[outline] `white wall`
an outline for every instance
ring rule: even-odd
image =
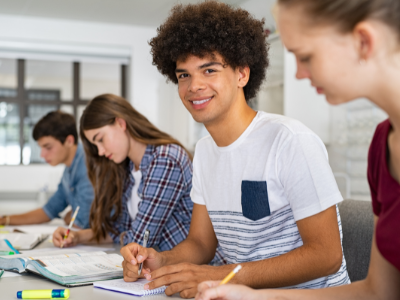
[[[72,21],[0,15],[0,45],[16,42],[29,44],[34,43],[49,43],[55,46],[62,45],[100,47],[124,47],[130,49],[131,58],[129,72],[129,101],[153,123],[158,125],[159,113],[158,107],[159,87],[162,77],[152,63],[148,42],[156,33],[156,28],[141,27]],[[63,168],[62,166],[55,168],[45,165],[31,166],[0,166],[0,191],[20,190],[37,190],[48,184],[50,190],[54,190],[61,176]]]
[[[329,144],[330,138],[330,108],[323,95],[318,95],[315,89],[311,85],[309,80],[299,80],[295,78],[296,70],[296,61],[294,55],[285,50],[284,57],[284,115],[294,118],[302,122],[317,134],[325,144]]]
[[[43,42],[58,43],[76,45],[86,45],[102,47],[119,46],[129,47],[131,51],[130,85],[130,94],[129,99],[139,111],[146,115],[152,122],[157,123],[157,117],[158,110],[154,109],[157,105],[157,92],[159,81],[162,77],[152,63],[148,42],[156,33],[156,29],[153,28],[95,23],[37,18],[19,17],[0,15],[0,46],[2,41],[10,41]]]

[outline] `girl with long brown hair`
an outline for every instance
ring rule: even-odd
[[[317,290],[254,290],[241,285],[226,285],[218,286],[219,282],[205,282],[199,285],[196,300],[220,299],[238,300],[243,299],[294,299],[299,300],[374,299],[396,300],[400,299],[400,116],[400,0],[278,0],[277,20],[282,40],[288,50],[295,54],[297,62],[297,79],[308,78],[319,94],[324,94],[330,104],[342,104],[364,96],[387,113],[389,118],[378,125],[370,146],[368,158],[368,179],[370,187],[375,222],[369,269],[366,279],[347,285]]]
[[[186,238],[189,230],[193,205],[190,196],[192,172],[191,154],[175,139],[158,129],[121,97],[110,94],[104,94],[93,99],[85,109],[80,121],[80,134],[86,154],[88,174],[94,188],[95,195],[90,214],[90,229],[70,233],[67,239],[63,240],[66,228],[58,228],[53,235],[53,242],[55,246],[71,247],[79,243],[95,242],[100,243],[119,243],[123,245],[133,242],[142,244],[145,230],[150,230],[147,247],[155,247],[162,251],[171,249]]]

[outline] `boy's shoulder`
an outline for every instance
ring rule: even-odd
[[[257,118],[255,126],[255,130],[266,130],[276,132],[286,132],[293,135],[305,133],[310,134],[315,134],[314,132],[301,122],[297,120],[283,115],[267,113],[265,112],[259,111],[256,118]]]
[[[301,122],[295,119],[286,116],[259,111],[250,125],[249,132],[243,133],[254,140],[255,137],[271,141],[277,138],[281,140],[289,139],[296,135],[307,134],[311,134],[318,138],[318,137],[314,132]],[[201,152],[213,149],[216,145],[211,136],[206,136],[199,140],[196,145],[196,152]]]

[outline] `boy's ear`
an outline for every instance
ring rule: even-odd
[[[239,74],[238,86],[242,88],[246,86],[249,80],[250,74],[250,68],[247,66],[243,67],[238,67],[238,76]]]
[[[75,144],[75,139],[73,135],[68,135],[65,140],[64,145],[67,146],[71,146]]]

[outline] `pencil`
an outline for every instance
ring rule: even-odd
[[[232,271],[221,281],[219,285],[222,285],[228,283],[242,267],[243,266],[239,265]]]
[[[63,241],[61,245],[61,248],[63,248],[64,244],[64,242],[67,238],[69,234],[74,222],[80,207],[81,206],[77,206],[77,207],[73,215],[71,220],[67,231],[65,235],[64,236]]]

